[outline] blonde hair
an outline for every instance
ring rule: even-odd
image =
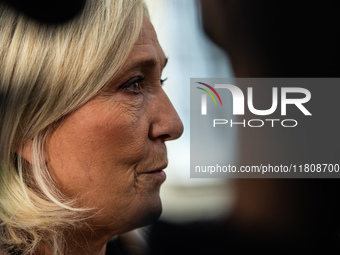
[[[63,254],[64,248],[63,231],[81,224],[86,208],[77,208],[74,201],[65,198],[58,190],[49,173],[44,160],[44,143],[46,138],[63,118],[92,98],[112,79],[126,59],[139,35],[143,17],[147,12],[142,0],[88,0],[81,14],[70,22],[60,25],[48,25],[40,24],[4,6],[0,6],[0,175],[0,249],[5,254],[10,254],[10,250],[14,249],[24,254],[33,254],[43,242],[55,255]],[[23,145],[28,142],[32,142],[32,165],[21,156]]]

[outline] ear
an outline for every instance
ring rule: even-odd
[[[23,158],[31,164],[32,164],[32,155],[33,141],[31,140],[27,140],[24,144],[22,148],[21,149],[21,153],[20,153]]]

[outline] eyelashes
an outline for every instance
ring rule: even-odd
[[[167,77],[163,79],[160,79],[160,82],[163,87],[164,84],[166,80],[167,82],[168,77]]]
[[[136,76],[126,82],[118,88],[118,91],[123,91],[130,92],[134,94],[142,94],[143,90],[143,82],[145,78],[144,76]],[[165,79],[160,79],[160,85],[163,86],[166,81],[169,78],[163,78]]]
[[[141,94],[142,92],[142,83],[144,79],[144,77],[142,76],[136,76],[131,79],[123,84],[123,85],[118,88],[118,91],[122,90],[128,92],[130,92],[136,94]]]

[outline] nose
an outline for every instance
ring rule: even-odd
[[[151,120],[150,124],[149,135],[150,139],[160,139],[164,141],[174,140],[178,138],[182,135],[184,129],[183,124],[178,114],[174,108],[168,97],[161,88],[161,92],[157,96],[152,106],[152,115],[150,116]]]

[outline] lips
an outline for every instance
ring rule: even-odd
[[[157,173],[163,171],[167,166],[167,164],[165,164],[157,168],[154,169],[156,170],[153,170],[145,172],[146,173]]]
[[[162,170],[165,169],[167,166],[167,164],[165,164],[159,167],[153,169],[155,170],[146,171],[139,174],[143,175],[148,176],[155,178],[160,179],[163,181],[166,179],[166,173]]]

